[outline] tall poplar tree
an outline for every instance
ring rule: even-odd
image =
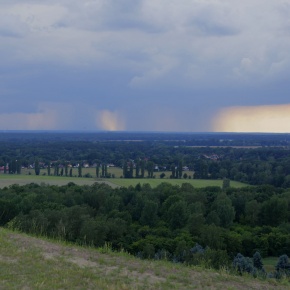
[[[128,177],[128,173],[127,172],[128,168],[127,161],[124,161],[123,166],[123,177],[126,178]]]
[[[35,160],[35,164],[34,168],[35,170],[35,174],[38,175],[40,174],[40,170],[39,161],[37,157]]]
[[[139,178],[140,170],[140,161],[139,159],[136,163],[136,167],[135,171],[136,169],[135,176],[137,178]]]
[[[148,177],[151,178],[153,178],[154,167],[154,163],[151,161],[150,160],[147,164]]]
[[[129,173],[129,178],[133,178],[133,163],[131,160],[130,164]]]
[[[68,164],[69,163],[65,162],[65,176],[68,176]]]
[[[175,178],[175,166],[173,163],[171,166],[171,170],[172,174],[171,173],[171,178]]]
[[[102,166],[102,175],[100,176],[105,177],[105,168],[103,163]]]
[[[78,177],[82,177],[82,166],[80,161],[78,168]]]
[[[21,160],[16,160],[16,172],[17,174],[21,174]]]
[[[178,178],[182,178],[183,164],[182,160],[179,160],[178,167]]]
[[[49,177],[51,173],[51,165],[49,160],[47,168],[47,173]]]
[[[58,176],[58,166],[56,163],[54,166],[54,176]]]
[[[141,163],[141,178],[144,178],[145,174],[145,160],[142,160]]]

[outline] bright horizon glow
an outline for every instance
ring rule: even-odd
[[[98,129],[100,126],[103,130],[114,131],[120,131],[125,130],[125,122],[118,112],[113,112],[105,110],[103,111],[102,111],[98,114],[96,122]]]
[[[245,106],[225,108],[220,111],[213,121],[213,131],[218,132],[250,132],[273,133],[290,133],[290,104],[286,104],[282,105],[254,106]]]

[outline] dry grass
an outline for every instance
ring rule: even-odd
[[[226,273],[187,267],[163,261],[142,261],[124,253],[116,253],[100,251],[94,249],[78,247],[36,238],[2,229],[0,229],[0,289],[266,289],[290,289],[274,281],[271,283],[240,277],[231,276]]]

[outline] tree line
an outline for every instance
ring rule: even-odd
[[[51,165],[51,171],[47,174],[70,176],[70,170],[66,171],[66,162],[74,165],[86,163],[92,166],[100,165],[98,176],[107,176],[108,174],[102,172],[102,165],[111,163],[118,167],[123,168],[123,178],[143,177],[148,170],[148,177],[156,176],[155,165],[171,173],[172,178],[181,177],[180,162],[190,170],[194,172],[192,178],[203,179],[229,179],[255,185],[268,184],[285,188],[290,187],[290,166],[289,147],[233,148],[192,147],[184,145],[181,141],[177,147],[168,142],[156,140],[140,142],[118,141],[92,141],[59,139],[55,138],[37,139],[11,139],[4,141],[0,139],[0,164],[4,173],[21,174],[21,167],[28,167],[38,160],[39,164]],[[130,166],[135,167],[133,172]],[[248,144],[246,139],[244,145]],[[146,161],[146,165],[142,162]]]

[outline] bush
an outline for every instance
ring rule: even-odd
[[[242,254],[238,253],[236,257],[234,258],[233,263],[233,267],[241,276],[244,272],[248,273],[253,274],[255,273],[254,265],[253,267],[251,260],[248,258],[243,256]]]
[[[253,266],[259,270],[263,270],[264,269],[263,265],[262,258],[259,252],[255,252],[255,254],[253,256]]]
[[[92,175],[89,173],[87,173],[83,175],[83,177],[88,178],[92,178]]]
[[[280,256],[276,266],[275,268],[276,270],[276,278],[282,278],[284,276],[289,277],[290,275],[290,266],[289,259],[287,255],[283,255],[281,256]]]

